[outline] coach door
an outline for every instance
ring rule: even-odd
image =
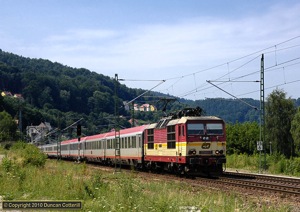
[[[142,135],[140,134],[138,135],[137,136],[137,145],[138,153],[138,157],[142,157],[143,150],[142,141]]]
[[[106,151],[107,147],[106,142],[107,144],[106,139],[104,139],[102,140],[103,144],[102,142],[103,146],[103,156],[104,162],[106,159]]]

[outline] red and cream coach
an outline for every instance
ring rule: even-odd
[[[222,119],[212,116],[202,116],[200,108],[190,109],[183,110],[177,114],[162,118],[158,123],[155,123],[121,130],[117,132],[113,131],[106,133],[83,137],[79,140],[75,139],[63,141],[59,144],[51,144],[40,146],[41,150],[52,157],[60,157],[66,159],[78,159],[102,163],[112,165],[117,164],[131,165],[137,168],[159,171],[165,170],[179,174],[203,174],[222,173],[223,165],[226,161],[225,153],[226,151],[226,141],[225,124]]]

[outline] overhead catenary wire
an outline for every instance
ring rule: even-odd
[[[282,67],[282,65],[284,65],[288,63],[296,61],[296,60],[300,60],[300,57],[298,57],[276,64],[278,65],[273,65],[266,68],[265,69],[266,72],[275,71],[273,70],[281,69]],[[202,86],[197,87],[197,92],[196,89],[191,90],[179,96],[179,97],[183,97],[199,92],[212,88],[214,86],[208,86],[204,84],[200,85]],[[256,71],[249,73],[248,74],[233,78],[229,81],[224,81],[219,83],[218,86],[226,83],[227,82],[233,82],[239,79],[245,78],[245,77],[259,73],[261,71],[257,70],[259,71]],[[296,62],[298,63],[290,64],[283,67],[287,67],[295,65],[300,64],[300,62]],[[217,80],[209,80],[212,81],[219,81]],[[226,74],[221,77],[227,76],[226,75],[228,74]],[[201,90],[201,87],[205,87],[203,88]],[[217,78],[219,79],[222,77]]]
[[[267,90],[279,87],[281,86],[295,83],[300,82],[300,79],[296,79],[298,80],[294,80],[289,82],[280,83],[282,84],[273,85],[269,87],[265,88],[265,90]],[[253,91],[237,95],[238,96],[243,96],[254,93],[258,92],[260,90],[257,90]]]
[[[228,92],[223,89],[212,83],[210,82],[212,81],[207,81],[207,82],[216,87],[222,91],[226,93],[234,98],[247,105],[256,110],[258,110],[258,108],[250,104],[243,100]]]
[[[153,90],[154,89],[159,86],[167,80],[161,80],[159,83],[150,89],[144,92],[138,96],[126,103],[124,104],[127,105],[128,105],[133,102],[137,99],[149,92]]]
[[[251,53],[233,60],[220,64],[207,68],[191,73],[184,75],[179,76],[177,77],[167,78],[166,81],[177,79],[181,80],[182,79],[186,77],[191,76],[194,74],[196,74],[208,71],[216,68],[221,67],[225,65],[229,65],[229,64],[243,59],[261,53],[267,54],[272,52],[273,54],[274,52],[275,51],[265,52],[266,50],[274,48],[276,45],[276,48],[281,45],[296,39],[300,38],[300,35],[299,35],[274,45],[268,47]],[[300,44],[299,44],[292,46],[281,49],[277,49],[276,52],[280,51],[300,46]]]
[[[230,82],[234,82],[246,77],[253,75],[260,71],[256,71],[240,76],[236,77],[232,77],[231,73],[235,72],[253,61],[257,58],[260,57],[261,53],[268,54],[275,54],[275,65],[265,68],[265,71],[268,72],[277,68],[282,68],[282,65],[300,59],[299,57],[279,63],[279,52],[290,49],[296,48],[300,46],[300,44],[292,45],[286,47],[282,47],[282,45],[300,38],[300,35],[298,35],[278,43],[251,53],[237,58],[224,63],[219,64],[211,67],[206,68],[190,73],[183,75],[167,78],[162,82],[170,82],[174,80],[176,81],[167,88],[162,90],[167,90],[168,94],[171,88],[172,94],[179,97],[184,97],[207,90],[215,86],[210,86],[205,82],[197,86],[196,79],[196,75],[204,72],[219,68],[226,65],[227,67],[227,73],[219,77],[214,80],[209,81],[215,81],[220,80],[226,76],[229,76]],[[191,76],[195,77],[194,78],[195,88],[179,95],[174,94],[174,89],[175,85],[186,78]],[[252,56],[255,56],[238,67],[234,69],[230,70],[229,65],[233,63]],[[155,80],[151,79],[145,80],[130,79],[126,79],[126,81],[162,81],[160,80]],[[146,91],[146,93],[155,89],[158,86],[156,86]],[[218,86],[226,83],[225,81],[220,83]],[[134,101],[136,98],[130,101],[130,102]],[[289,64],[284,67],[290,66]],[[138,99],[141,95],[137,97]],[[297,64],[299,63],[294,63]],[[160,92],[162,91],[157,91]]]

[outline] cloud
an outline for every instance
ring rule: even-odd
[[[208,17],[196,17],[192,19],[184,19],[171,23],[160,23],[133,25],[126,29],[122,28],[72,28],[65,31],[53,33],[33,43],[21,46],[28,56],[45,58],[75,67],[83,67],[112,77],[116,73],[131,78],[164,79],[178,77],[203,70],[235,59],[276,44],[295,36],[300,35],[300,4],[286,6],[282,4],[268,8],[264,14],[253,14],[234,18]],[[199,86],[209,79],[215,79],[227,73],[240,66],[245,61],[229,63],[229,65],[203,72],[195,77],[184,78],[179,83],[186,88]],[[247,73],[233,72],[230,77],[238,76]],[[165,83],[165,88],[172,88],[172,83]],[[142,84],[135,84],[131,86],[146,88]],[[180,88],[175,92],[183,92],[184,89]],[[278,51],[278,59],[283,58]]]
[[[116,33],[112,30],[94,29],[70,29],[72,30],[67,30],[64,34],[56,35],[52,35],[46,38],[45,41],[48,42],[74,42],[87,42],[91,43],[95,41],[104,40],[109,38],[110,39],[114,37]]]

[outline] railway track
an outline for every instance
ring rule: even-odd
[[[225,184],[235,186],[252,189],[253,190],[271,191],[275,193],[292,195],[300,197],[300,178],[292,178],[275,176],[255,174],[227,172],[225,172],[222,176],[217,179],[217,180],[222,182]]]
[[[161,174],[149,172],[144,172],[136,171],[132,172],[132,170],[122,168],[122,171],[134,173],[138,177],[140,177],[146,180],[154,180],[171,181],[185,183],[194,187],[195,189],[200,188],[206,188],[229,191],[233,190],[239,193],[257,195],[258,193],[263,196],[267,196],[290,197],[290,201],[299,203],[300,193],[300,178],[289,178],[276,176],[262,175],[244,173],[226,172],[220,177],[212,178],[199,177],[193,178],[179,177],[172,174],[165,173]],[[91,168],[95,169],[99,169],[111,172],[117,171],[114,167],[106,166],[100,166],[96,164],[88,164]]]
[[[263,175],[251,174],[245,173],[225,172],[222,176],[214,178],[197,177],[194,179],[182,177],[181,178],[172,174],[166,174],[168,173],[160,174],[148,172],[135,172],[142,176],[147,175],[152,175],[151,179],[162,179],[178,181],[185,181],[191,185],[196,186],[207,186],[212,188],[216,187],[217,188],[224,187],[224,185],[231,187],[246,189],[253,191],[259,190],[260,191],[266,191],[279,194],[283,194],[295,196],[300,198],[300,178],[291,178],[275,176]],[[113,167],[105,167],[111,170],[113,170]],[[95,168],[100,166],[95,165],[91,165]],[[124,171],[125,169],[121,169]]]

